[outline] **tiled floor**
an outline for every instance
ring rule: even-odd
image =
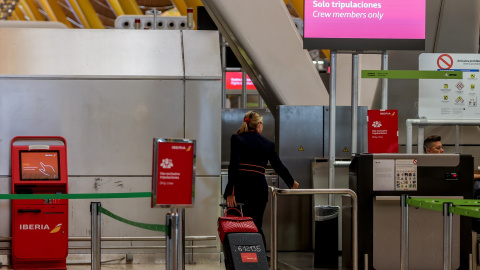
[[[279,259],[278,270],[311,270],[315,269],[328,270],[344,270],[349,269],[340,267],[336,268],[314,268],[313,263],[313,252],[290,252],[286,253],[278,253]],[[166,270],[166,264],[102,264],[101,269],[104,270]],[[185,264],[185,270],[225,270],[225,267],[223,263],[198,263],[193,265],[189,264]],[[86,264],[76,264],[74,265],[67,265],[67,270],[90,270],[92,265]],[[0,270],[12,269],[11,266],[2,266]],[[342,263],[340,258],[339,265]],[[480,270],[480,267],[475,268]]]
[[[151,265],[139,264],[125,264],[121,265],[102,265],[102,270],[108,270],[112,269],[119,270],[161,270],[166,269],[165,264],[155,264]],[[219,263],[217,264],[204,264],[190,265],[186,264],[185,269],[188,270],[217,270],[226,269]],[[70,270],[84,270],[91,269],[90,265],[69,265],[67,269]]]
[[[165,264],[152,264],[148,265],[144,264],[118,264],[116,265],[102,265],[101,268],[103,270],[109,270],[113,269],[118,270],[161,270],[166,269]],[[225,269],[225,267],[219,263],[217,264],[204,264],[190,265],[186,265],[185,270],[218,270]],[[91,265],[67,265],[67,270],[91,270]],[[13,269],[10,267],[4,266],[0,268],[1,269]]]
[[[305,270],[314,269],[313,264],[313,252],[290,252],[286,253],[279,253],[278,256],[279,260],[278,265],[278,270],[296,270],[294,269]],[[166,269],[166,264],[123,264],[102,264],[101,269],[104,270],[116,269],[123,270],[162,270]],[[223,263],[198,263],[193,265],[189,264],[185,264],[185,270],[225,270],[225,267]],[[68,270],[91,270],[91,264],[71,264],[66,266]],[[12,269],[11,266],[2,266],[0,270]],[[328,270],[330,269],[322,268],[324,270]]]
[[[106,265],[102,265],[101,268],[103,270],[114,270],[112,269],[119,270],[162,270],[166,269],[165,264],[110,264]],[[226,270],[223,264],[218,263],[216,264],[202,264],[190,265],[186,264],[185,269],[188,270]],[[67,265],[67,270],[91,270],[91,265]],[[14,269],[10,266],[4,266],[0,268],[1,270]]]

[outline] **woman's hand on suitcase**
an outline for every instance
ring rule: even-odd
[[[227,206],[230,207],[235,207],[237,206],[236,202],[235,197],[234,195],[229,195],[227,198]]]

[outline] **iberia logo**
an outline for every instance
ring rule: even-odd
[[[55,228],[50,231],[50,233],[56,233],[60,231],[62,224],[61,222],[60,224],[56,225]]]
[[[186,151],[187,151],[187,152],[191,150],[191,146],[189,146]]]

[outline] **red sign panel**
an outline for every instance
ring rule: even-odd
[[[368,153],[398,153],[399,146],[398,145],[398,110],[368,110]]]
[[[154,139],[154,153],[153,176],[152,207],[161,206],[172,206],[189,207],[193,206],[193,194],[195,171],[195,141],[189,140]]]
[[[243,263],[258,263],[258,260],[257,253],[241,253],[242,264]]]
[[[241,90],[242,88],[242,72],[226,72],[226,82],[225,82],[227,91],[228,90]],[[247,75],[246,80],[247,86],[246,90],[256,90],[256,89],[253,83]]]

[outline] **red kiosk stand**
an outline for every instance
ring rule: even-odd
[[[17,199],[12,201],[12,262],[14,269],[66,269],[66,258],[68,254],[68,199]],[[66,142],[63,137],[14,137],[11,142],[12,194],[68,194],[68,185]],[[33,143],[43,143],[40,145]]]

